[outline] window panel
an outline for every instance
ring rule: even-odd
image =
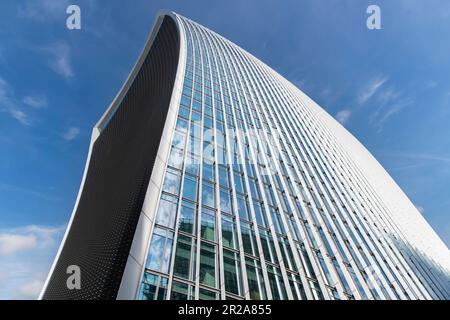
[[[166,173],[164,182],[163,187],[163,191],[177,195],[178,195],[180,186],[181,175],[180,171],[169,168],[168,168]]]
[[[215,212],[212,210],[203,207],[202,211],[201,226],[202,224],[201,230],[201,234],[202,238],[206,240],[213,241],[215,240],[215,227],[216,223]]]
[[[161,198],[156,218],[156,224],[170,228],[174,228],[176,214],[177,208],[178,197],[176,197],[162,193]]]
[[[215,246],[204,242],[201,243],[200,258],[200,268],[199,275],[200,273],[199,279],[202,284],[212,287],[216,287],[216,250]]]
[[[191,203],[187,201],[183,201],[182,204],[180,212],[179,225],[179,230],[189,233],[194,233],[195,229],[195,220],[196,208],[195,204]]]
[[[177,242],[175,256],[174,265],[173,269],[174,275],[179,277],[192,280],[193,276],[193,272],[195,265],[195,245],[193,239],[190,237],[179,234]]]
[[[228,250],[224,250],[223,253],[224,266],[225,286],[226,291],[237,295],[241,295],[241,270],[240,266],[239,255],[233,252]]]
[[[246,258],[246,265],[247,277],[249,289],[250,298],[253,300],[266,300],[266,291],[264,286],[264,282],[259,262],[250,258]]]
[[[226,246],[232,248],[236,248],[236,228],[235,223],[233,218],[223,215],[222,216],[222,240],[223,246]]]
[[[215,207],[215,192],[214,185],[208,182],[203,181],[202,192],[202,204],[213,208]]]
[[[190,200],[195,201],[197,200],[197,178],[187,175],[186,174],[184,178],[183,197]]]
[[[148,259],[147,257],[146,268],[165,273],[168,273],[169,269],[170,260],[172,249],[173,237],[173,233],[163,229],[155,227],[153,234],[152,239],[149,250]]]

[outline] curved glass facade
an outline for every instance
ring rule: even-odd
[[[318,110],[306,96],[281,76],[245,51],[217,34],[183,17],[175,15],[186,47],[184,76],[177,116],[148,247],[147,258],[137,299],[161,299],[444,299],[450,297],[449,272],[421,251],[410,241],[394,216],[395,208],[390,207],[334,133]]]

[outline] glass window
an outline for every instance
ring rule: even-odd
[[[193,100],[192,108],[197,111],[201,112],[202,108],[201,103],[199,101],[195,100]],[[200,99],[200,97],[198,92],[195,92],[193,96],[197,98]]]
[[[190,153],[200,156],[201,154],[201,148],[200,139],[196,138],[190,138],[189,141],[189,145],[188,143]]]
[[[200,122],[201,120],[201,113],[197,112],[198,111],[193,111],[192,114],[192,120],[196,122]]]
[[[203,183],[202,190],[202,204],[213,208],[215,207],[215,194],[214,185],[210,183],[204,181]]]
[[[255,206],[253,206],[257,223],[258,225],[263,227],[266,226],[264,208],[261,203],[253,201],[254,205]]]
[[[180,132],[175,131],[173,138],[172,145],[177,148],[181,150],[184,149],[185,138],[185,134]]]
[[[248,202],[246,198],[246,197],[239,195],[237,195],[238,211],[240,218],[249,221],[250,219],[249,220]]]
[[[163,191],[174,194],[178,195],[179,191],[181,174],[180,171],[169,168],[168,167],[166,174],[164,183],[163,187]]]
[[[155,300],[157,290],[158,286],[158,276],[146,273],[144,273],[143,283],[142,284],[139,299],[142,300]]]
[[[179,115],[179,116],[184,118],[189,119],[189,117],[190,109],[184,106],[180,106]]]
[[[192,276],[195,264],[194,262],[195,252],[195,244],[193,244],[193,239],[190,237],[182,235],[178,235],[176,250],[173,271],[175,276],[187,279],[192,279]]]
[[[170,228],[174,228],[177,206],[178,197],[176,197],[162,193],[161,198],[156,218],[156,223],[159,225],[165,226]]]
[[[236,230],[234,220],[233,218],[223,215],[222,216],[222,240],[223,246],[231,247],[232,248],[236,248]]]
[[[257,250],[255,250],[256,248],[256,243],[255,239],[254,232],[249,224],[242,222],[241,225],[241,235],[244,249],[245,253],[249,254],[254,255]]]
[[[268,261],[275,262],[273,257],[275,253],[276,252],[272,249],[273,243],[273,239],[270,232],[260,229],[259,232],[261,240],[261,245],[262,247],[265,260]],[[271,239],[271,242],[269,242],[269,239]],[[269,245],[272,244],[272,246]]]
[[[168,162],[168,165],[174,168],[181,169],[183,164],[183,150],[178,148],[174,146],[172,146]]]
[[[201,226],[201,235],[203,239],[213,241],[215,240],[215,212],[212,210],[205,208],[202,209]]]
[[[203,164],[203,179],[214,182],[215,180],[214,173],[215,175],[214,165],[204,161]]]
[[[294,300],[305,300],[308,298],[307,297],[300,279],[298,275],[290,274],[288,272],[288,276],[290,285]]]
[[[199,300],[217,300],[219,295],[217,294],[219,293],[212,292],[212,291],[201,288],[199,290]]]
[[[155,227],[152,238],[147,259],[146,266],[149,269],[162,272],[164,273],[168,273],[169,267],[172,248],[173,238],[173,233],[169,231],[156,227]]]
[[[234,173],[234,179],[236,191],[241,193],[245,193],[245,191],[243,177],[242,175],[235,172]]]
[[[179,230],[192,234],[194,231],[195,216],[196,208],[195,204],[191,203],[187,201],[183,201],[182,204],[180,212],[179,225]]]
[[[143,281],[140,292],[139,297],[140,300],[164,300],[166,295],[167,285],[168,279],[164,277],[160,277],[149,273],[144,273]]]
[[[183,196],[184,198],[189,199],[193,201],[197,201],[197,178],[187,175],[185,175],[184,179]]]
[[[189,107],[190,105],[190,98],[184,95],[183,95],[181,99],[181,105]]]
[[[200,161],[198,156],[192,153],[188,153],[186,156],[186,173],[188,173],[193,176],[198,176],[199,172],[199,167]]]
[[[241,270],[240,266],[239,255],[238,254],[228,250],[224,250],[223,253],[224,266],[225,288],[226,291],[237,295],[241,295],[240,287],[241,289],[241,278],[240,274]]]
[[[222,211],[226,213],[231,214],[233,213],[232,208],[231,192],[223,188],[220,188],[220,205],[221,211]]]
[[[200,259],[200,275],[199,279],[201,284],[207,285],[211,287],[216,287],[216,271],[215,267],[216,261],[216,252],[215,245],[212,245],[205,242],[201,242]]]
[[[262,276],[262,272],[258,261],[246,257],[246,267],[250,298],[253,300],[266,300],[266,293],[264,285],[264,281]]]
[[[176,281],[172,281],[172,286],[170,298],[172,300],[193,300],[194,297],[192,291],[192,286]]]
[[[229,181],[229,176],[227,168],[222,166],[219,166],[219,181],[220,185],[228,188],[230,186]]]
[[[287,298],[287,297],[283,281],[281,277],[279,268],[276,268],[271,266],[267,266],[267,271],[271,290],[273,299],[276,300],[282,300]]]
[[[217,147],[217,159],[218,163],[222,164],[226,164],[227,162],[226,149],[221,147]],[[229,187],[228,185],[225,186]]]
[[[182,118],[179,117],[177,121],[176,128],[177,130],[182,132],[186,132],[188,127],[188,121],[186,119]]]

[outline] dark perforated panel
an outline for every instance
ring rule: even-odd
[[[172,19],[166,15],[152,47],[133,83],[120,105],[108,124],[94,144],[85,183],[75,217],[62,251],[43,297],[45,299],[115,299],[118,291],[150,178],[163,130],[176,75],[179,53],[179,37],[177,27]],[[66,270],[69,265],[79,265],[82,273],[82,290],[69,290],[66,286],[67,275]]]

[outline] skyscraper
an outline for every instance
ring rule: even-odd
[[[448,299],[450,295],[450,252],[411,202],[381,166],[356,139],[312,100],[272,69],[239,47],[215,33],[175,13],[165,12],[160,15],[137,63],[117,97],[94,129],[84,176],[69,226],[43,291],[42,299],[410,299]],[[82,288],[70,290],[67,286],[68,266],[79,266]]]

